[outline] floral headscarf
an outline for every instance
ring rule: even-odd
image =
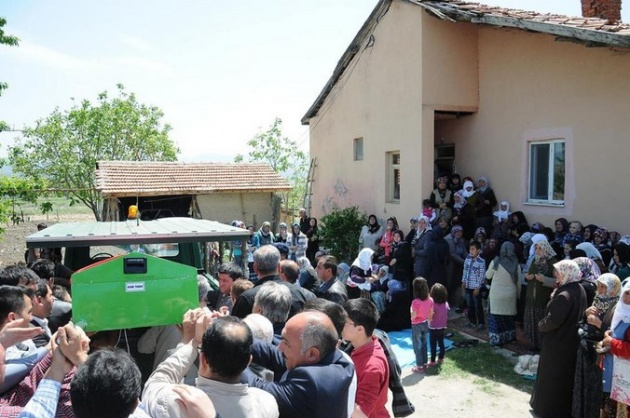
[[[554,264],[554,268],[557,270],[561,277],[560,286],[563,286],[570,283],[579,282],[582,276],[580,268],[576,262],[572,260],[563,260]]]
[[[458,196],[460,199],[460,201],[454,203],[454,207],[455,209],[459,209],[463,207],[466,203],[466,197],[465,199],[463,190],[460,190],[456,192],[455,191],[454,196]]]
[[[610,273],[605,273],[598,277],[596,281],[605,285],[607,289],[606,296],[612,297],[616,296],[618,297],[620,293],[621,282],[617,275]]]
[[[582,275],[582,279],[592,282],[595,282],[601,274],[600,268],[597,265],[593,260],[587,257],[578,257],[573,260],[577,263],[580,268]]]
[[[540,256],[536,255],[537,260],[538,259],[542,257],[545,261],[550,259],[556,257],[556,253],[555,252],[547,240],[543,239],[532,245],[538,246],[537,247],[541,248],[542,252],[542,256]]]
[[[616,306],[615,312],[611,324],[611,330],[614,330],[620,322],[630,322],[630,304],[625,304],[623,301],[623,294],[626,292],[630,292],[630,279],[625,284],[621,290],[620,295],[620,299]]]

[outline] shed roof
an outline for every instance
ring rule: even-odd
[[[550,34],[559,39],[582,43],[588,46],[604,46],[630,48],[630,24],[620,22],[616,23],[610,23],[604,19],[596,18],[574,17],[499,7],[487,6],[483,4],[453,0],[399,0],[420,6],[433,16],[453,22],[466,22],[497,27],[512,27],[534,32]],[[316,99],[302,119],[302,124],[309,125],[309,119],[317,115],[321,107],[333,88],[380,20],[387,12],[393,0],[380,0],[368,18],[342,56],[334,70],[332,75]]]
[[[172,195],[241,192],[278,192],[291,190],[290,184],[267,164],[251,163],[202,163],[156,162],[107,161],[101,161],[97,163],[96,177],[96,189],[105,197]]]

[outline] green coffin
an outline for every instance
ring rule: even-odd
[[[199,306],[198,297],[197,270],[193,267],[144,254],[132,252],[128,254],[108,259],[75,272],[72,276],[73,322],[87,331],[98,331],[175,324],[180,324],[184,313],[188,310]]]

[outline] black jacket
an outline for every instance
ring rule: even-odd
[[[288,287],[291,293],[292,301],[289,317],[291,317],[302,310],[307,299],[307,293],[294,284],[283,281],[278,275],[271,275],[259,279],[254,288],[248,290],[239,296],[235,302],[230,315],[241,318],[245,318],[248,314],[252,313],[254,298],[260,289],[261,285],[269,281],[273,281]]]

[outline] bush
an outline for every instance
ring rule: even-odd
[[[356,258],[359,248],[358,240],[362,226],[367,223],[367,216],[363,213],[359,211],[358,207],[355,206],[342,209],[336,209],[321,218],[320,239],[323,247],[329,250],[331,254],[335,256],[339,262],[345,262],[350,263]]]

